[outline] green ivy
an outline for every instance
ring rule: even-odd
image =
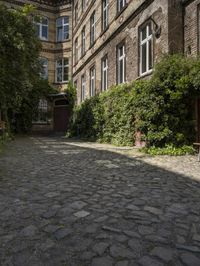
[[[76,136],[102,142],[111,143],[117,145],[133,145],[136,132],[140,131],[144,140],[146,141],[148,147],[158,147],[163,148],[170,153],[175,148],[183,147],[184,152],[186,145],[190,145],[195,140],[194,111],[194,105],[195,97],[200,95],[200,59],[188,58],[181,55],[174,55],[172,56],[166,56],[156,65],[155,70],[152,76],[149,80],[140,80],[132,83],[119,86],[114,86],[107,91],[86,100],[74,109],[73,121],[70,128],[69,135]]]

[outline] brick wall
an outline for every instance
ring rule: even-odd
[[[200,2],[200,0],[193,0],[195,1],[190,1],[185,7],[184,14],[185,12],[184,21],[184,48],[185,54],[189,55],[196,56],[199,50],[198,45],[199,47],[199,42],[198,38],[199,34],[198,35],[199,27],[198,23],[199,17],[198,13]]]
[[[135,79],[139,78],[139,45],[138,30],[141,25],[151,17],[161,28],[161,34],[159,38],[154,38],[154,60],[155,62],[164,54],[169,52],[168,15],[168,1],[157,0],[151,1],[129,1],[128,7],[118,16],[116,16],[116,1],[111,1],[109,20],[110,24],[108,30],[102,34],[101,31],[101,1],[99,0],[86,9],[86,14],[80,14],[79,21],[74,29],[73,41],[78,37],[79,41],[79,60],[77,64],[73,63],[73,79],[77,82],[78,94],[78,104],[81,100],[81,77],[84,73],[86,77],[86,96],[89,97],[89,70],[92,65],[95,65],[96,69],[96,93],[100,92],[101,88],[101,60],[107,53],[108,57],[108,83],[109,87],[116,84],[116,47],[121,41],[125,41],[126,51],[126,81],[130,82]],[[90,29],[89,24],[89,18],[94,10],[96,10],[97,16],[97,34],[96,38],[97,38],[95,45],[91,48],[89,48],[89,33]],[[86,47],[86,55],[82,58],[80,57],[81,41],[81,31],[83,25],[86,25],[86,34],[87,38]],[[179,30],[177,28],[174,32]],[[172,34],[170,36],[171,39]]]

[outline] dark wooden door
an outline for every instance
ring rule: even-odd
[[[55,106],[54,109],[54,131],[57,132],[63,132],[67,131],[69,124],[70,112],[68,107],[66,106]]]

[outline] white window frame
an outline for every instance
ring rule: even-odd
[[[96,39],[96,12],[94,11],[90,18],[90,45],[92,46],[94,43]]]
[[[103,31],[107,29],[106,28],[108,27],[108,23],[109,17],[108,19],[109,9],[109,0],[102,0],[102,27]]]
[[[43,79],[48,80],[48,59],[44,57],[41,57],[40,59],[42,66],[42,70],[44,71],[40,73],[40,75]]]
[[[107,90],[108,88],[108,58],[106,55],[102,60],[101,66],[102,68],[101,72],[102,74],[102,80],[101,78],[102,82],[101,87],[102,92]]]
[[[117,0],[117,9],[118,13],[121,12],[126,5],[126,0]],[[121,4],[122,4],[122,5],[121,6]]]
[[[90,68],[90,97],[91,97],[95,96],[96,84],[96,71],[95,66],[94,66]]]
[[[151,22],[150,22],[148,23],[140,29],[140,76],[143,76],[152,72],[153,66],[153,38],[152,29],[150,35],[150,27],[152,27]],[[142,48],[146,43],[146,71],[143,72],[142,70],[143,68],[142,61],[143,63],[143,53]],[[150,47],[149,49],[150,43],[151,41],[151,45],[152,61],[152,66],[150,67],[149,57]],[[143,41],[142,38],[142,32],[145,27],[146,29],[146,37]]]
[[[122,84],[126,82],[126,56],[125,47],[125,43],[123,43],[117,46],[117,84]],[[120,69],[121,65],[121,60],[122,62],[123,69],[122,74],[122,80],[120,74],[121,73]],[[123,53],[124,54],[120,55],[120,51],[121,47],[123,49]]]
[[[47,124],[48,122],[48,101],[45,99],[40,99],[38,105],[38,109],[37,118],[31,122],[34,124]]]
[[[48,38],[49,32],[48,34],[49,26],[49,19],[47,17],[43,16],[35,18],[34,19],[34,24],[39,27],[38,38],[41,40],[48,40]],[[43,27],[47,28],[47,36],[45,36],[47,37],[43,36]],[[42,20],[45,19],[47,22],[47,24],[43,24]]]
[[[69,58],[64,58],[56,60],[56,79],[55,77],[56,83],[67,83],[69,80]],[[62,73],[61,71],[62,74],[61,79],[63,80],[59,81],[58,78],[58,70],[59,68],[62,69]],[[65,67],[66,68],[68,68],[68,80],[64,80]],[[61,65],[58,65],[58,61],[61,61]],[[65,64],[65,61],[67,61],[67,64]]]
[[[85,92],[86,84],[85,75],[84,73],[81,77],[81,101],[82,103],[85,99]]]
[[[62,16],[64,17],[60,17],[56,19],[56,40],[57,42],[61,42],[69,39],[69,17],[67,16]],[[62,31],[62,35],[61,39],[59,39],[58,32],[59,32],[58,30],[60,27]],[[61,20],[61,26],[58,25],[58,21]],[[65,18],[68,21],[66,22],[65,23]],[[64,29],[66,28],[67,30],[65,31]],[[65,35],[66,33],[66,37],[65,39]]]
[[[86,37],[85,26],[84,26],[81,33],[81,55],[83,56],[85,54],[86,50]]]

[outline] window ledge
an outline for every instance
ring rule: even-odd
[[[153,73],[153,69],[151,70],[150,70],[142,74],[140,74],[136,80],[138,80],[147,76],[149,76]]]

